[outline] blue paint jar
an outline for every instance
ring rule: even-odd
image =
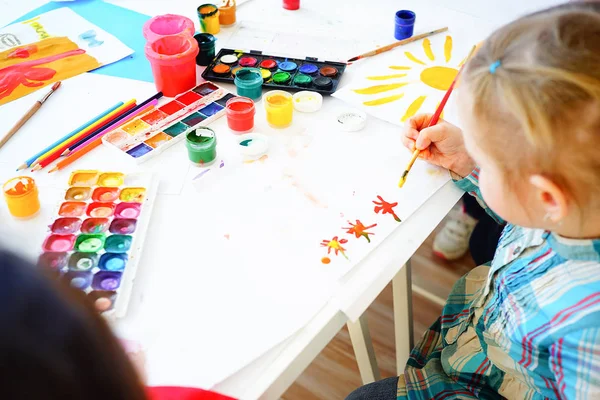
[[[407,39],[413,35],[414,26],[416,15],[413,11],[407,10],[399,10],[395,15],[395,28],[394,35],[397,40]]]
[[[236,74],[234,81],[239,96],[247,97],[254,100],[258,100],[262,95],[262,90],[263,78],[259,69],[253,68],[241,68]]]
[[[196,61],[197,65],[204,66],[208,66],[215,57],[215,46],[216,38],[211,34],[205,33],[201,33],[194,36],[194,39],[198,42],[199,52],[196,57]]]

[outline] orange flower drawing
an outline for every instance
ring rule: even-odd
[[[331,254],[330,253],[333,248],[336,256],[340,253],[347,259],[348,259],[347,255],[345,253],[346,249],[341,245],[348,242],[347,239],[339,239],[338,236],[334,236],[331,240],[323,240],[321,244],[322,247],[327,247],[327,254]]]
[[[375,213],[379,214],[381,212],[382,215],[387,214],[391,214],[397,222],[401,222],[400,218],[395,213],[394,209],[398,204],[397,202],[393,203],[390,203],[384,200],[380,195],[376,197],[380,200],[378,201],[374,201],[372,202],[376,205],[374,209]]]
[[[369,226],[365,226],[360,220],[356,220],[356,224],[354,224],[349,221],[350,227],[346,227],[341,229],[346,229],[348,234],[354,234],[356,238],[364,237],[369,243],[371,242],[369,235],[373,235],[374,233],[366,231],[378,225],[374,224]]]

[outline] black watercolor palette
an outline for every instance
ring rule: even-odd
[[[252,50],[248,52],[224,48],[215,57],[202,74],[203,78],[207,80],[234,83],[235,75],[238,69],[245,67],[259,68],[263,74],[263,88],[286,90],[309,90],[318,92],[325,95],[330,95],[335,92],[346,67],[345,63],[325,61],[310,57],[303,59],[266,55],[259,51]]]

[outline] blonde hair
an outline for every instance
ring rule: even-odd
[[[520,177],[527,173],[539,173],[551,179],[577,200],[585,201],[600,200],[600,3],[569,3],[526,16],[499,29],[489,37],[465,67],[460,86],[472,95],[473,116],[497,133],[474,132],[476,143],[504,169]]]

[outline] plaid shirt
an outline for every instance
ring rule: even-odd
[[[600,239],[590,240],[566,239],[547,231],[524,228],[508,224],[504,230],[491,265],[479,266],[463,277],[455,284],[440,318],[427,332],[412,352],[404,373],[398,383],[398,399],[583,399],[600,399]],[[456,184],[481,200],[478,184],[478,169]],[[502,221],[481,202],[487,212],[497,220]]]

